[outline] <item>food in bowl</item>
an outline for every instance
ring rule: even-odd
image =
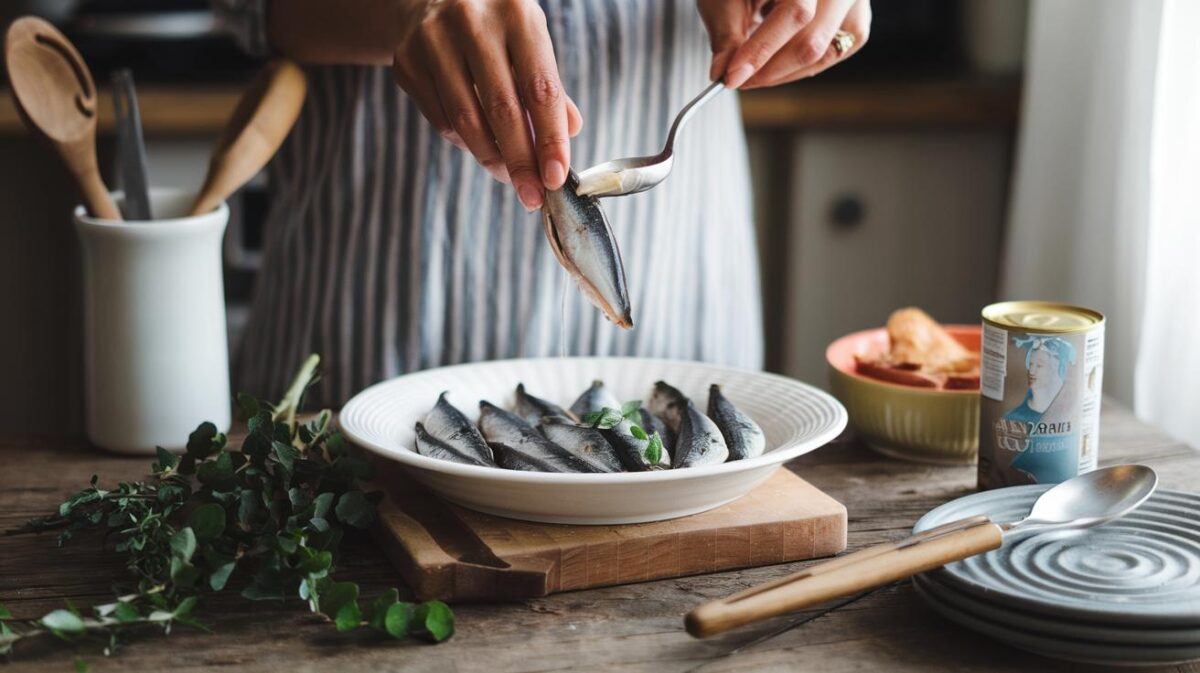
[[[510,411],[482,399],[478,428],[441,393],[433,409],[415,427],[417,453],[425,456],[470,465],[527,471],[593,473],[656,470],[710,465],[762,455],[766,443],[762,428],[724,396],[719,385],[711,384],[707,415],[699,411],[694,403],[673,386],[662,381],[655,382],[647,407],[639,400],[621,403],[609,392],[602,381],[596,380],[567,409],[529,393],[522,382],[516,389],[516,402]]]
[[[869,447],[888,456],[923,462],[942,464],[972,464],[977,458],[980,397],[978,390],[909,385],[867,375],[859,369],[859,363],[876,361],[891,354],[893,341],[887,329],[882,327],[849,334],[831,343],[826,352],[830,370],[830,391],[845,407],[858,434]],[[941,329],[971,354],[979,353],[981,329],[979,325],[942,325]]]
[[[889,350],[885,353],[869,355],[855,355],[857,371],[866,376],[901,385],[948,390],[978,390],[980,383],[980,357],[978,352],[972,352],[952,337],[944,328],[921,309],[911,307],[895,310],[888,319],[886,328],[890,343]]]

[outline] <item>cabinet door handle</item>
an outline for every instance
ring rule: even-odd
[[[866,209],[861,197],[856,194],[848,193],[834,197],[829,210],[830,225],[837,229],[846,230],[858,227],[865,220]]]

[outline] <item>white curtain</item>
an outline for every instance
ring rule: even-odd
[[[1105,392],[1133,406],[1141,418],[1200,448],[1200,37],[1200,3],[1195,0],[1034,0],[1031,7],[1023,110],[1001,284],[1003,299],[1057,299],[1102,310],[1106,316]]]

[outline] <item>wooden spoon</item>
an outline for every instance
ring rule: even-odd
[[[240,100],[225,129],[212,157],[205,183],[191,209],[191,214],[196,215],[210,211],[259,172],[279,148],[298,117],[306,94],[306,81],[303,71],[294,63],[283,59],[270,62],[251,84]]]
[[[95,148],[97,113],[96,89],[90,73],[80,54],[61,32],[48,22],[35,17],[23,17],[13,22],[7,31],[5,41],[5,63],[18,109],[30,130],[45,137],[53,144],[80,187],[87,210],[94,217],[117,220],[122,218],[99,174]]]

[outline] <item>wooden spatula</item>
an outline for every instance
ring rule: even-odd
[[[284,60],[277,60],[268,64],[252,83],[240,100],[226,127],[214,151],[205,182],[190,211],[193,216],[210,211],[259,172],[276,152],[290,131],[300,112],[306,92],[306,81],[302,70],[294,63]]]
[[[99,174],[95,149],[97,102],[95,85],[89,70],[75,47],[50,23],[35,17],[22,17],[11,24],[6,33],[4,49],[6,67],[18,108],[29,129],[49,140],[77,181],[89,214],[103,219],[120,220],[121,216]]]

